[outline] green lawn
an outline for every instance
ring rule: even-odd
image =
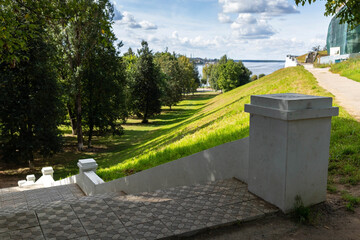
[[[249,122],[249,115],[243,111],[245,103],[249,103],[251,95],[290,92],[326,96],[333,96],[318,86],[314,77],[302,67],[300,66],[291,68],[281,69],[272,74],[226,93],[218,95],[204,93],[189,96],[171,111],[166,108],[162,114],[150,120],[150,124],[145,125],[140,123],[140,120],[130,119],[124,126],[125,132],[124,136],[114,136],[95,138],[93,153],[89,151],[82,153],[77,153],[71,149],[54,157],[56,177],[65,177],[70,174],[75,174],[77,170],[76,163],[79,158],[92,157],[99,163],[98,175],[107,181],[124,176],[210,148],[214,146],[248,136]],[[330,152],[329,177],[329,182],[338,181],[356,184],[360,181],[360,123],[351,118],[347,112],[340,107],[340,116],[333,118]],[[70,146],[75,142],[75,138],[68,136],[67,140]]]
[[[330,71],[331,71],[334,73],[338,73],[342,76],[346,77],[355,81],[360,82],[360,58],[353,58],[355,59],[350,59],[346,61],[339,63],[331,65]]]

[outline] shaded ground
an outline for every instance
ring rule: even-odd
[[[355,207],[355,212],[346,211],[345,204],[341,197],[341,191],[345,190],[358,197],[360,193],[360,186],[353,186],[337,185],[338,192],[333,194],[328,193],[328,198],[326,202],[313,207],[310,212],[314,214],[313,225],[308,225],[300,224],[290,215],[279,214],[256,221],[245,223],[240,223],[236,225],[215,229],[190,237],[188,239],[197,240],[201,240],[205,239],[216,240],[239,239],[263,239],[267,240],[278,239],[291,239],[298,240],[317,239],[321,240],[330,239],[360,239],[360,209]]]

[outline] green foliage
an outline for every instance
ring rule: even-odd
[[[53,64],[54,60],[54,50],[53,46],[45,41],[46,33],[39,29],[37,33],[37,37],[31,38],[26,42],[26,50],[21,53],[28,61],[22,60],[10,69],[6,63],[0,64],[0,123],[2,139],[2,143],[1,148],[3,159],[9,161],[15,161],[28,162],[31,168],[33,164],[34,155],[39,153],[43,156],[49,156],[61,149],[61,142],[60,133],[57,128],[63,117],[60,93],[56,75]]]
[[[51,28],[53,39],[57,43],[59,54],[59,59],[62,64],[58,66],[59,75],[62,77],[62,82],[66,87],[67,99],[67,103],[69,114],[73,112],[76,119],[76,130],[78,145],[78,150],[83,151],[83,135],[82,126],[83,120],[82,105],[83,93],[82,89],[85,81],[83,72],[87,70],[89,60],[94,54],[96,48],[114,48],[113,44],[116,39],[111,27],[113,15],[113,8],[111,4],[108,0],[70,0],[62,4],[63,14],[66,14],[67,18],[63,20],[58,24],[54,24]],[[101,58],[93,58],[98,60]]]
[[[305,223],[309,223],[310,219],[310,216],[311,210],[309,207],[305,207],[302,200],[300,196],[297,195],[295,198],[294,209],[294,215],[295,219],[297,219],[300,223],[305,224]]]
[[[241,61],[237,62],[231,59],[228,59],[225,54],[219,61],[218,63],[212,65],[207,65],[203,68],[204,76],[208,77],[211,87],[216,90],[221,88],[224,92],[228,91],[245,84],[249,82],[250,80],[251,71],[244,66]]]
[[[360,58],[353,58],[346,61],[340,63],[334,64],[331,65],[330,71],[335,72],[333,73],[338,73],[342,76],[346,77],[355,81],[360,82]]]
[[[360,24],[360,2],[357,0],[325,0],[327,1],[325,5],[325,11],[324,15],[327,16],[332,16],[336,14],[341,7],[345,6],[342,11],[339,12],[337,16],[340,20],[340,23],[347,23],[353,28]],[[295,0],[295,2],[298,6],[300,4],[304,6],[307,2],[310,4],[316,2],[316,0]]]
[[[298,194],[295,198],[294,209],[293,216],[299,223],[303,224],[312,225],[316,225],[319,221],[321,216],[321,212],[314,207],[305,207],[301,198]]]
[[[264,74],[259,74],[259,79],[267,75]]]
[[[162,95],[161,102],[163,106],[168,106],[170,107],[178,103],[182,98],[182,72],[178,61],[175,55],[167,52],[161,53],[155,53],[155,63],[160,67],[162,78]]]
[[[353,212],[355,211],[355,207],[359,205],[360,201],[360,197],[357,197],[353,196],[349,193],[345,191],[342,193],[342,197],[346,202],[346,209],[349,211]]]
[[[98,130],[104,134],[110,126],[112,134],[117,134],[122,133],[120,124],[118,127],[116,121],[119,119],[125,120],[127,114],[125,106],[124,88],[125,82],[125,74],[123,70],[124,68],[118,52],[112,47],[105,47],[99,45],[92,52],[84,65],[81,78],[83,79],[83,92],[82,96],[84,113],[84,122],[88,129],[88,147],[91,147],[91,143],[94,127],[97,127]]]
[[[258,76],[255,74],[250,77],[250,81],[254,81],[258,79]]]
[[[200,85],[200,79],[198,71],[195,65],[191,62],[190,63],[190,59],[185,56],[182,56],[178,57],[178,62],[180,67],[181,75],[181,81],[182,91],[184,94],[187,93],[192,93],[196,91],[196,90]]]
[[[57,1],[47,1],[43,0],[33,1],[24,1],[0,0],[0,23],[1,21],[0,30],[0,63],[13,67],[21,61],[28,60],[28,56],[24,53],[29,50],[28,42],[32,39],[37,38],[39,29],[39,26],[42,30],[48,23],[50,19],[59,18],[57,8],[56,10]]]
[[[160,100],[161,96],[160,85],[160,72],[159,68],[155,65],[152,51],[150,50],[146,41],[141,41],[142,48],[138,52],[139,56],[135,66],[134,80],[130,86],[130,97],[131,109],[135,115],[141,117],[143,123],[147,123],[149,118],[155,114],[159,114],[161,111],[161,104]]]
[[[336,193],[337,192],[337,188],[333,185],[328,184],[327,186],[327,190],[331,193]]]

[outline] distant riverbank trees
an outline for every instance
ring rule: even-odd
[[[250,82],[250,75],[252,74],[250,70],[245,67],[241,61],[237,62],[231,59],[228,59],[225,54],[217,63],[211,64],[206,64],[203,68],[203,78],[207,79],[211,87],[215,90],[221,90],[225,92],[233,89]]]
[[[112,30],[114,12],[112,4],[108,0],[32,1],[19,1],[3,0],[2,10],[0,16],[5,25],[1,33],[0,50],[0,161],[6,160],[27,163],[32,167],[34,158],[41,156],[48,156],[59,151],[63,142],[61,138],[60,125],[68,125],[72,130],[73,135],[77,135],[77,149],[81,152],[84,148],[84,138],[87,137],[87,146],[91,148],[93,135],[109,133],[122,134],[121,124],[130,116],[141,117],[143,123],[148,122],[149,117],[160,113],[162,105],[172,107],[178,103],[184,95],[195,91],[200,82],[197,68],[188,58],[174,53],[164,52],[153,53],[146,42],[142,42],[142,48],[135,54],[131,49],[121,57],[120,53],[121,41],[116,45],[117,40]]]

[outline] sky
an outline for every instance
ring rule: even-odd
[[[148,41],[149,46],[154,52],[166,50],[191,57],[214,58],[219,58],[225,54],[230,58],[238,60],[284,60],[287,54],[301,55],[309,51],[313,47],[318,45],[322,47],[326,45],[326,38],[328,26],[331,18],[324,16],[325,6],[325,1],[318,1],[312,5],[296,6],[293,0],[153,0],[149,1],[141,0],[112,0],[115,11],[113,30],[119,41],[123,41],[124,46],[120,49],[123,54],[130,47],[135,50],[141,47],[141,40]]]

